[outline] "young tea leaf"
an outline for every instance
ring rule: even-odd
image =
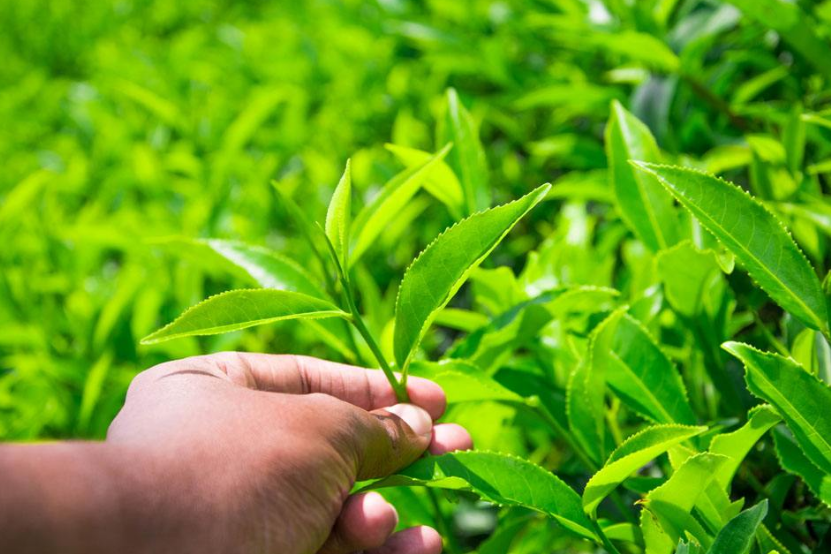
[[[352,226],[353,230],[349,258],[350,264],[354,264],[378,238],[419,190],[423,185],[436,166],[447,154],[451,150],[452,144],[447,144],[437,153],[418,165],[409,168],[399,173],[386,183],[380,192],[357,215]]]
[[[441,202],[446,205],[453,219],[461,219],[465,211],[465,204],[464,193],[457,177],[453,171],[445,162],[440,160],[435,165],[423,184],[424,189]],[[386,144],[385,148],[398,158],[408,169],[417,167],[429,161],[433,154],[413,148],[394,144]]]
[[[438,123],[436,144],[454,143],[454,148],[448,159],[450,167],[455,171],[461,182],[464,194],[467,216],[490,206],[490,190],[488,186],[488,169],[484,150],[478,136],[478,131],[472,118],[459,99],[456,90],[450,87],[446,92],[444,116]]]
[[[348,317],[348,314],[326,301],[299,293],[268,289],[244,289],[230,291],[213,296],[187,310],[175,320],[161,329],[142,339],[141,344],[152,344],[182,337],[219,334],[283,320],[305,318]]]
[[[670,554],[681,537],[691,535],[702,545],[709,546],[711,540],[706,531],[690,512],[713,479],[718,468],[728,460],[725,456],[702,453],[689,457],[664,484],[652,490],[643,501],[644,509],[641,515],[641,526],[647,551],[651,554]]]
[[[475,214],[451,227],[430,244],[414,261],[405,273],[399,289],[396,305],[394,339],[394,353],[398,367],[405,371],[410,360],[421,339],[434,318],[437,311],[444,307],[464,282],[471,271],[481,263],[518,221],[522,217],[544,198],[551,186],[546,184],[513,202]]]
[[[498,401],[519,404],[526,404],[525,399],[506,388],[483,372],[479,367],[462,360],[449,360],[435,363],[417,361],[411,364],[409,371],[410,375],[427,378],[440,385],[447,396],[449,402],[456,403],[478,401]]]
[[[769,406],[763,405],[753,410],[749,415],[747,423],[739,429],[733,432],[720,434],[714,437],[710,445],[709,452],[724,455],[730,459],[719,468],[716,478],[722,489],[727,490],[738,468],[751,449],[768,430],[782,420],[779,414]]]
[[[654,176],[638,171],[628,163],[630,159],[640,160],[657,163],[661,161],[661,155],[655,140],[648,128],[615,99],[612,103],[612,114],[606,129],[606,147],[609,166],[609,180],[623,220],[651,250],[656,251],[667,248],[677,242],[678,230],[678,221],[672,198]]]
[[[695,423],[695,417],[687,399],[686,389],[676,368],[651,337],[645,327],[631,316],[625,315],[618,324],[611,349],[597,355],[610,357],[606,379],[609,385],[627,406],[643,416],[657,423],[677,423],[689,425]]]
[[[347,160],[344,172],[332,196],[328,209],[325,224],[325,233],[333,247],[339,263],[345,271],[348,267],[348,258],[350,242],[351,202],[351,173],[350,160]]]
[[[748,554],[753,546],[755,536],[760,524],[767,514],[768,508],[768,501],[764,500],[755,506],[739,514],[729,521],[719,532],[707,554]]]
[[[827,474],[831,474],[831,420],[828,416],[831,412],[831,388],[791,360],[778,355],[759,351],[745,344],[734,342],[727,342],[722,347],[743,362],[746,368],[746,380],[750,392],[768,402],[775,407],[793,433],[800,446],[811,461]]]
[[[574,437],[597,463],[602,462],[606,455],[605,442],[605,398],[607,374],[611,370],[612,358],[607,354],[611,349],[617,327],[624,314],[624,309],[618,309],[601,322],[592,332],[589,338],[586,358],[577,364],[568,381],[566,402],[569,426]]]
[[[217,239],[198,239],[194,242],[208,247],[232,264],[242,269],[261,287],[297,292],[320,298],[327,297],[314,278],[301,266],[292,260],[266,248],[246,244],[241,242]]]
[[[397,474],[370,484],[362,490],[401,486],[424,486],[443,489],[472,491],[487,501],[502,505],[524,507],[544,514],[553,518],[566,528],[585,538],[596,539],[590,520],[583,512],[578,494],[552,473],[532,463],[513,456],[489,452],[471,451],[467,452],[456,452],[422,458]]]
[[[618,447],[610,456],[604,467],[594,474],[587,484],[583,494],[583,507],[587,514],[593,515],[601,501],[622,482],[650,461],[665,452],[671,447],[706,431],[708,427],[693,427],[682,425],[658,425],[646,428],[642,431],[631,436]]]
[[[736,257],[749,273],[774,300],[809,326],[828,334],[828,317],[826,301],[819,280],[810,264],[782,224],[761,204],[739,188],[719,178],[689,169],[638,162],[632,163],[643,172],[655,176],[698,221],[721,241]]]

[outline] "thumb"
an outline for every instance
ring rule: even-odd
[[[412,404],[397,404],[390,407],[365,413],[364,428],[354,436],[357,441],[357,479],[361,480],[385,477],[415,461],[428,447],[431,441],[433,425],[431,416],[424,409]]]

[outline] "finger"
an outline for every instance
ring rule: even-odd
[[[442,551],[442,541],[440,536],[433,528],[422,526],[403,530],[391,536],[384,545],[377,548],[367,550],[364,554],[440,554]]]
[[[434,425],[433,430],[432,439],[428,449],[431,454],[438,455],[453,451],[464,450],[469,450],[473,448],[473,442],[471,436],[465,428],[456,424],[449,423],[447,424]]]
[[[379,547],[383,545],[393,532],[398,523],[398,515],[394,507],[390,504],[379,494],[374,492],[352,496],[346,501],[329,537],[319,551],[319,554],[345,554]]]
[[[305,356],[260,354],[254,353],[221,353],[210,356],[224,366],[225,373],[236,383],[261,390],[297,394],[322,393],[335,397],[366,410],[373,410],[393,405],[397,402],[395,393],[382,371],[366,369]],[[410,402],[424,408],[435,421],[443,414],[446,406],[446,397],[440,386],[430,380],[414,377],[410,377],[407,386]]]
[[[351,427],[347,437],[355,460],[356,478],[360,480],[384,477],[408,465],[420,457],[430,444],[432,437],[432,420],[430,415],[420,407],[410,404],[398,404],[387,408],[368,412],[356,410],[356,425]]]

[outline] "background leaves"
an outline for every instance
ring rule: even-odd
[[[368,366],[378,365],[376,353],[344,318],[278,320],[229,333],[187,336],[143,346],[138,341],[207,297],[255,286],[303,294],[303,309],[279,317],[331,311],[344,300],[320,228],[349,158],[353,221],[347,270],[357,310],[383,359],[395,359],[395,300],[404,270],[441,232],[470,214],[522,197],[542,182],[553,189],[477,267],[420,336],[411,371],[443,382],[451,398],[445,420],[466,425],[478,446],[526,460],[556,477],[579,498],[592,478],[633,436],[680,421],[708,428],[633,469],[596,505],[589,535],[552,524],[549,512],[480,502],[473,488],[429,494],[421,487],[383,488],[406,524],[446,525],[447,552],[643,551],[644,499],[677,476],[686,461],[706,453],[727,456],[680,524],[664,515],[644,525],[647,536],[680,536],[667,549],[701,553],[744,508],[769,503],[751,550],[797,554],[828,549],[828,476],[804,433],[772,403],[758,408],[761,370],[749,370],[720,346],[729,340],[753,346],[789,387],[814,391],[800,409],[814,408],[829,374],[825,291],[817,283],[829,271],[831,140],[828,54],[831,14],[828,1],[590,1],[340,2],[94,1],[34,0],[0,3],[0,158],[0,436],[5,440],[103,437],[135,373],[172,358],[226,350],[302,353]],[[630,158],[673,166],[674,175],[701,181],[700,206],[726,199],[723,223],[748,232],[729,243],[656,180],[626,163]],[[623,315],[606,337],[611,347],[592,357],[589,339],[618,308]],[[243,301],[229,305],[233,328],[264,320]],[[214,322],[201,318],[195,330],[215,329]],[[739,251],[753,247],[755,265]],[[572,380],[582,370],[594,378]]]

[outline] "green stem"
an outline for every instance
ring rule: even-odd
[[[398,402],[403,403],[409,403],[409,397],[404,383],[398,381],[382,352],[359,314],[353,298],[350,291],[345,294],[350,312],[352,315],[351,321],[366,342],[376,359],[395,392]]]
[[[399,403],[409,403],[409,398],[406,387],[406,376],[399,382],[371,333],[364,323],[357,306],[349,279],[348,272],[341,264],[333,245],[323,231],[324,238],[329,249],[331,257],[335,264],[348,310],[351,315],[350,321],[362,336],[372,352],[393,389]]]
[[[614,546],[605,534],[601,527],[595,519],[591,519],[595,531],[600,539],[603,546],[608,552],[610,554],[621,554],[619,550]]]

